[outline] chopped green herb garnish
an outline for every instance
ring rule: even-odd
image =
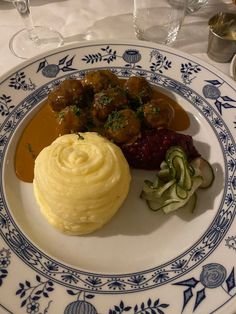
[[[27,143],[27,148],[33,159],[37,158],[36,157],[36,155],[33,149],[31,144],[29,143]]]
[[[85,139],[80,133],[76,133],[78,136],[78,140],[84,140]]]
[[[160,108],[158,107],[152,106],[151,109],[152,113],[157,114],[161,113],[160,112]]]
[[[99,98],[98,99],[99,103],[101,103],[101,104],[106,106],[107,105],[111,104],[111,103],[113,100],[113,98],[106,95],[103,93],[99,93],[101,94]]]
[[[126,125],[126,120],[124,115],[119,111],[113,111],[108,117],[106,122],[104,126],[107,130],[107,128],[111,128],[113,130],[117,130],[125,127]]]
[[[57,114],[57,115],[59,122],[60,125],[64,119],[64,114],[63,110],[61,111]]]
[[[80,108],[75,105],[71,106],[70,107],[71,111],[76,115],[79,116],[81,113]]]

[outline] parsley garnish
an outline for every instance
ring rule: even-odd
[[[106,122],[104,126],[106,129],[111,128],[113,130],[117,130],[125,127],[126,123],[125,116],[119,111],[114,111],[110,114],[109,114]]]
[[[71,111],[76,115],[79,116],[81,112],[80,113],[80,108],[75,105],[71,106],[70,107]]]
[[[160,112],[160,108],[158,107],[152,106],[151,110],[153,114],[159,114]]]
[[[32,156],[33,159],[37,158],[36,157],[36,155],[33,149],[31,144],[29,143],[27,143],[27,148],[29,152]]]
[[[63,110],[59,112],[58,115],[59,124],[61,124],[64,119],[64,115],[65,115]]]
[[[113,98],[109,96],[108,96],[102,92],[97,95],[99,95],[98,98],[98,102],[101,104],[106,106],[107,105],[111,104],[111,103],[113,100]]]
[[[80,133],[76,133],[78,136],[78,140],[84,140],[85,139]]]

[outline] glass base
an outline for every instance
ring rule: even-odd
[[[164,26],[157,25],[159,26],[154,26],[149,28],[145,30],[140,30],[139,28],[135,27],[135,34],[137,38],[137,39],[167,45],[172,45],[176,39],[177,36],[180,28],[180,25],[173,26],[171,29],[168,29]]]
[[[187,13],[189,14],[193,13],[197,11],[203,7],[208,4],[208,0],[189,0],[188,3],[187,9]]]
[[[12,53],[16,56],[23,59],[27,59],[37,55],[41,53],[58,47],[63,44],[63,38],[60,33],[54,30],[47,27],[41,26],[35,26],[31,32],[25,29],[23,29],[16,33],[10,40],[9,47]]]

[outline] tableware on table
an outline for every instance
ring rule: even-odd
[[[217,62],[229,62],[232,58],[236,52],[236,14],[224,12],[220,12],[215,15],[209,20],[209,29],[208,48],[207,53],[209,57]]]
[[[25,59],[30,58],[38,54],[58,47],[62,45],[63,41],[61,34],[57,31],[45,26],[34,26],[31,15],[30,8],[29,0],[3,0],[8,2],[12,2],[21,17],[24,24],[25,28],[19,31],[11,38],[9,43],[9,47],[12,53],[18,57]]]
[[[236,98],[235,82],[215,68],[196,58],[169,47],[141,41],[98,41],[70,45],[44,54],[20,65],[0,79],[0,165],[1,178],[0,201],[0,308],[16,314],[41,312],[50,314],[59,313],[100,313],[105,314],[126,313],[203,314],[207,313],[232,314],[235,309],[236,285],[235,281],[236,261],[236,222],[235,218],[236,184],[235,118]],[[196,147],[212,166],[215,173],[215,180],[210,189],[199,191],[195,213],[184,210],[167,215],[149,210],[139,196],[145,179],[155,176],[155,172],[132,170],[131,189],[127,200],[112,221],[99,231],[87,236],[75,237],[63,235],[51,227],[42,216],[34,198],[32,185],[18,180],[14,171],[14,156],[17,143],[22,130],[37,111],[51,90],[66,78],[82,79],[87,71],[109,68],[121,78],[127,78],[131,75],[143,76],[152,84],[177,101],[187,112],[190,118],[190,127],[185,132],[193,137]]]
[[[186,9],[187,1],[185,0],[162,0],[158,1],[152,0],[134,0],[134,6],[133,19],[135,32],[137,39],[144,40],[158,43],[167,44],[171,44],[175,41],[180,28],[184,19]]]
[[[236,81],[236,54],[235,54],[231,62],[230,67],[230,74],[232,78]]]
[[[208,0],[188,0],[187,12],[189,13],[193,13],[197,11],[203,7],[208,3]]]

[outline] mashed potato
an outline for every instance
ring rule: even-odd
[[[101,227],[110,220],[117,211],[124,201],[128,193],[131,178],[128,164],[120,148],[101,136],[94,132],[89,132],[85,133],[64,135],[58,138],[49,146],[43,149],[35,160],[34,177],[33,183],[35,196],[42,212],[49,222],[51,224],[59,230],[68,234],[77,235],[89,233]]]

